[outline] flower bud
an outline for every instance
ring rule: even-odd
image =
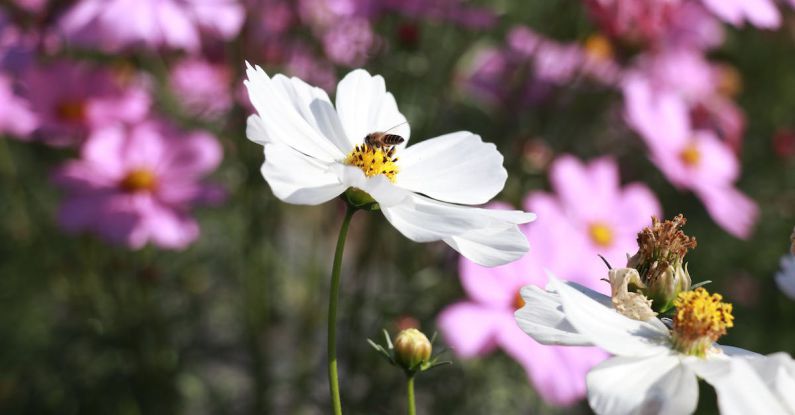
[[[424,363],[428,362],[431,357],[432,351],[432,345],[428,338],[421,332],[413,327],[400,332],[394,342],[395,355],[397,362],[407,370],[413,370]]]
[[[652,226],[643,229],[638,235],[639,251],[629,259],[627,266],[637,269],[641,280],[646,287],[640,291],[651,300],[654,311],[665,312],[671,308],[679,293],[690,289],[691,279],[683,259],[689,249],[695,248],[697,240],[684,234],[681,229],[687,221],[681,214],[672,219],[661,222],[656,218],[652,218]]]

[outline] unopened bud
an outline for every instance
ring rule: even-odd
[[[428,362],[431,357],[432,351],[432,346],[430,340],[421,332],[413,327],[400,332],[394,342],[395,355],[397,362],[407,370],[412,370],[424,363]]]

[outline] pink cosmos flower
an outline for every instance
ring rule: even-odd
[[[369,21],[362,18],[350,18],[339,21],[323,34],[322,41],[325,53],[329,60],[335,63],[352,67],[357,67],[363,65],[367,60],[370,53],[377,41],[377,36],[373,31]]]
[[[586,5],[604,33],[613,38],[620,38],[628,42],[646,44],[649,48],[666,47],[683,47],[699,49],[705,49],[717,46],[722,42],[723,34],[721,25],[699,2],[678,0],[647,0],[643,1],[627,0],[586,0]]]
[[[81,43],[99,46],[109,51],[115,51],[126,46],[143,46],[151,48],[166,47],[196,52],[201,45],[201,34],[206,33],[225,40],[235,37],[239,32],[245,18],[244,6],[235,0],[82,0],[68,10],[59,23],[60,27],[69,39]]]
[[[93,133],[81,148],[81,159],[68,162],[56,171],[53,181],[68,194],[59,211],[59,222],[66,231],[73,233],[87,231],[98,235],[111,242],[137,249],[150,242],[162,248],[184,249],[199,236],[199,226],[190,215],[190,209],[194,204],[217,202],[224,197],[218,187],[205,184],[200,180],[218,166],[222,157],[222,150],[215,138],[204,132],[181,133],[161,122],[147,121],[128,128],[120,125],[104,128]]]
[[[713,13],[722,20],[735,26],[740,26],[746,21],[755,26],[761,28],[771,29],[779,27],[781,22],[781,16],[775,4],[772,0],[702,0],[702,3]]]
[[[551,246],[548,241],[539,241],[545,236],[550,236],[554,233],[550,226],[526,227],[525,232],[533,249],[523,258],[510,264],[493,268],[482,267],[462,258],[459,265],[460,279],[468,298],[445,308],[438,317],[438,326],[443,336],[458,357],[467,358],[487,355],[498,347],[523,366],[533,387],[547,403],[561,406],[570,405],[584,397],[586,392],[585,377],[589,370],[608,356],[597,348],[572,348],[542,345],[525,335],[514,320],[514,312],[525,304],[519,294],[520,287],[530,284],[544,286],[546,282],[545,274],[539,268],[539,262],[546,262],[543,255],[548,253],[557,258],[555,248],[563,250],[565,246]],[[537,248],[545,252],[534,252]],[[543,243],[533,245],[534,241]]]
[[[31,132],[37,127],[37,119],[30,109],[27,101],[17,95],[14,90],[12,80],[1,73],[0,74],[0,135],[6,134],[10,134],[21,139],[26,139]]]
[[[446,308],[439,316],[439,329],[456,354],[464,358],[485,355],[498,346],[523,366],[535,388],[548,403],[559,405],[571,404],[585,395],[585,375],[591,367],[606,357],[603,352],[591,348],[573,349],[541,345],[526,337],[514,322],[514,311],[524,305],[519,294],[520,287],[531,284],[543,287],[547,282],[546,269],[600,292],[609,292],[609,286],[599,279],[606,275],[607,268],[597,255],[602,254],[615,266],[626,264],[626,255],[634,253],[637,247],[635,240],[637,232],[647,225],[651,216],[660,214],[659,204],[653,194],[643,185],[631,184],[621,187],[616,163],[607,157],[584,164],[571,156],[562,156],[552,164],[550,175],[555,195],[534,191],[525,199],[525,208],[534,210],[539,216],[539,222],[521,227],[531,245],[531,251],[516,262],[495,268],[484,268],[462,258],[459,268],[462,285],[469,298]]]
[[[719,139],[709,130],[693,130],[686,106],[679,95],[666,90],[657,91],[643,78],[631,76],[626,79],[624,87],[625,107],[627,121],[643,138],[650,150],[652,160],[674,186],[692,191],[700,198],[712,218],[729,233],[740,238],[748,238],[758,217],[758,208],[753,201],[735,188],[734,183],[739,176],[740,168],[737,158],[728,145]]]
[[[150,97],[145,89],[133,81],[127,85],[121,80],[121,76],[105,70],[92,68],[78,63],[61,61],[34,68],[25,74],[23,80],[31,106],[40,120],[39,139],[51,145],[66,145],[76,143],[92,130],[120,122],[134,123],[143,119],[148,113],[150,106]]]
[[[169,85],[186,111],[195,116],[213,118],[217,117],[229,110],[233,102],[231,94],[232,76],[228,67],[196,58],[187,58],[177,63],[172,67],[169,79]]]
[[[642,183],[630,183],[622,187],[616,162],[608,157],[599,158],[585,164],[571,156],[565,155],[556,159],[551,165],[549,176],[554,194],[532,192],[526,200],[526,205],[547,212],[560,212],[555,217],[562,217],[555,232],[565,230],[565,239],[559,242],[566,246],[567,258],[578,258],[572,269],[565,269],[559,264],[550,270],[557,272],[565,271],[566,276],[576,275],[580,283],[587,286],[603,277],[605,273],[605,263],[597,256],[602,255],[612,266],[625,266],[627,254],[633,254],[637,247],[637,233],[647,226],[652,216],[661,217],[662,211],[659,203],[652,191]]]

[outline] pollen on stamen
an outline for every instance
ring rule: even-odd
[[[386,150],[371,146],[367,144],[357,145],[346,157],[345,164],[359,167],[368,178],[382,174],[388,178],[393,184],[396,180],[396,176],[399,171],[397,163],[398,157],[393,157],[395,150],[393,146]]]
[[[674,346],[683,353],[703,357],[715,341],[726,334],[727,328],[733,327],[732,304],[723,302],[720,294],[710,294],[704,289],[700,287],[694,290],[680,293],[674,303],[676,311],[673,317],[673,330]]]

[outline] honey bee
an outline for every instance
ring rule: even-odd
[[[390,134],[387,132],[404,124],[405,122],[392,127],[384,132],[374,132],[366,135],[364,139],[364,143],[374,148],[382,148],[391,147],[402,143],[406,140],[402,136],[395,134]]]

